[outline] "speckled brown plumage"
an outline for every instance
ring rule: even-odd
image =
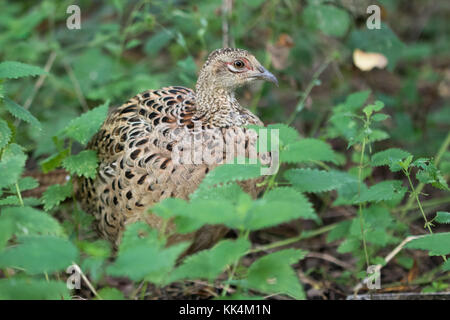
[[[95,216],[97,229],[102,236],[117,245],[126,224],[143,219],[152,227],[160,229],[162,222],[158,216],[147,213],[149,207],[165,198],[174,197],[186,199],[198,186],[206,174],[226,157],[214,137],[219,133],[226,137],[236,138],[237,144],[244,144],[246,150],[256,142],[256,136],[248,135],[244,125],[250,124],[263,125],[258,117],[239,105],[234,96],[234,89],[253,80],[263,79],[275,82],[275,77],[262,67],[256,59],[245,50],[228,48],[217,50],[211,53],[200,72],[195,91],[184,87],[175,86],[146,91],[135,96],[121,106],[111,111],[100,130],[89,143],[88,148],[97,151],[100,163],[96,179],[80,178],[77,182],[77,197],[80,201],[84,210]],[[199,147],[207,147],[217,161],[213,163],[180,163],[174,160],[174,151],[184,151],[179,139],[189,134],[202,141]],[[224,235],[226,229],[221,226],[207,226],[198,231],[195,235],[181,235],[173,234],[169,239],[169,243],[194,239],[188,253],[209,247]],[[255,197],[258,192],[255,181],[244,181],[240,186]],[[173,226],[169,225],[168,232],[173,231]]]

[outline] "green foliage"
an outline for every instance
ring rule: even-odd
[[[439,223],[450,224],[450,212],[438,211],[435,218],[435,221]]]
[[[0,79],[15,79],[23,77],[39,75],[46,73],[44,70],[38,67],[19,62],[11,61],[5,61],[0,64]]]
[[[40,280],[30,279],[8,278],[6,279],[0,279],[0,300],[55,300],[68,299],[70,295],[66,285],[66,283],[58,281],[47,281],[44,279]]]
[[[194,255],[188,257],[184,260],[183,264],[176,268],[170,275],[169,281],[171,282],[183,279],[192,279],[196,278],[205,279],[211,281],[218,277],[223,272],[225,268],[241,258],[250,247],[250,242],[245,239],[239,239],[235,241],[227,240],[221,241],[212,248],[211,249],[202,251]]]
[[[401,170],[401,168],[397,162],[400,161],[412,155],[407,151],[396,148],[390,148],[379,152],[373,155],[371,161],[371,166],[378,166],[389,165],[390,170],[394,172]]]
[[[286,170],[285,175],[286,179],[291,182],[294,188],[302,192],[323,192],[333,190],[339,187],[348,183],[356,181],[355,177],[344,172],[332,171],[328,171],[313,169],[291,169],[287,171]]]
[[[19,244],[5,249],[0,255],[0,267],[4,268],[9,267],[21,269],[30,274],[36,274],[47,273],[64,270],[78,258],[78,252],[75,246],[68,240],[54,236],[44,235],[39,236],[35,235],[22,235],[17,237]]]
[[[450,246],[448,245],[450,242],[450,232],[441,232],[443,233],[432,234],[426,235],[419,238],[413,240],[406,245],[406,247],[413,249],[428,250],[430,256],[445,255],[450,254]]]
[[[47,188],[42,197],[42,200],[44,204],[44,209],[47,211],[52,209],[57,206],[63,201],[67,198],[72,196],[73,191],[73,187],[71,182],[67,182],[66,184],[62,185],[53,185]]]
[[[92,150],[85,150],[76,155],[69,156],[62,161],[62,166],[72,174],[75,174],[79,176],[84,176],[87,178],[95,178],[97,172],[98,164],[98,160],[96,152]]]
[[[331,36],[341,37],[345,35],[350,25],[350,16],[346,11],[332,5],[316,4],[318,5],[308,5],[303,12],[302,16],[306,24],[311,28],[316,28],[320,30],[325,34]]]
[[[103,104],[85,113],[79,117],[72,120],[64,131],[65,135],[81,143],[82,144],[86,144],[90,139],[97,131],[100,127],[105,119],[108,111],[109,101],[108,101]]]
[[[13,101],[8,98],[4,99],[6,109],[15,117],[29,123],[38,129],[41,130],[41,125],[39,121],[27,110]]]
[[[24,169],[25,162],[27,157],[23,152],[21,147],[16,144],[10,144],[3,150],[3,154],[0,161],[0,172],[2,173],[2,177],[0,181],[0,189],[9,186],[13,184],[18,180],[22,173]]]
[[[259,259],[251,265],[248,271],[248,285],[249,287],[262,292],[275,293],[280,293],[288,295],[296,299],[305,299],[305,295],[303,288],[299,282],[296,274],[290,265],[296,263],[305,257],[306,252],[301,250],[288,249],[269,254]]]
[[[4,148],[9,142],[12,133],[8,125],[4,120],[0,119],[0,149]]]

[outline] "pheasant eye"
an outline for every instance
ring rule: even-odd
[[[243,68],[245,64],[244,63],[244,62],[240,60],[236,60],[235,62],[234,60],[234,66],[237,68]]]

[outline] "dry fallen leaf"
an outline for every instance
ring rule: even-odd
[[[382,69],[386,67],[388,63],[388,60],[383,54],[374,52],[365,52],[359,49],[355,49],[353,53],[353,62],[357,68],[363,71],[369,71],[376,67]]]

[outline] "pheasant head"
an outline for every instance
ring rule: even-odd
[[[222,48],[214,51],[209,55],[199,74],[196,86],[196,98],[199,108],[206,112],[214,112],[220,109],[228,108],[231,103],[238,103],[234,98],[234,93],[235,89],[249,83],[259,80],[263,80],[271,82],[278,85],[276,77],[262,66],[260,62],[251,54],[246,50],[234,48]]]

